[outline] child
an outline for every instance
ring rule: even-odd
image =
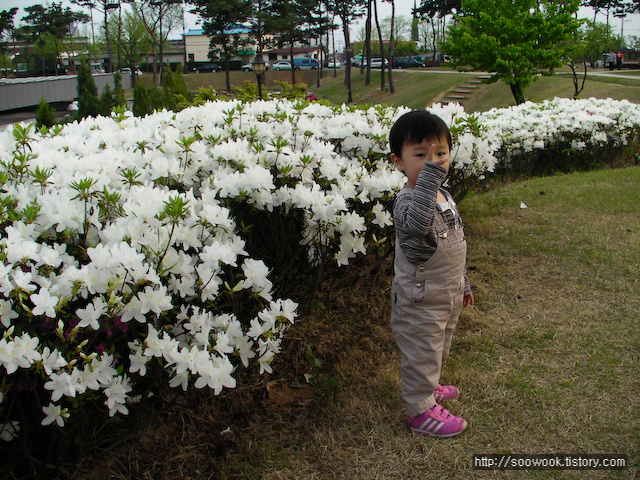
[[[441,186],[449,169],[451,137],[448,127],[441,118],[423,110],[403,114],[392,127],[389,138],[391,157],[398,170],[403,171],[407,178],[405,187],[396,196],[393,213],[396,231],[396,240],[392,297],[391,327],[402,354],[401,374],[402,378],[402,394],[406,405],[408,426],[415,432],[438,437],[450,437],[460,434],[467,426],[467,422],[436,403],[442,400],[457,398],[460,393],[457,387],[439,385],[442,364],[449,354],[452,334],[463,306],[474,305],[474,298],[465,274],[466,243],[460,217],[453,199]]]

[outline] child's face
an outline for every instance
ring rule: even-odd
[[[404,172],[407,178],[407,187],[414,188],[419,175],[426,161],[443,166],[448,172],[450,157],[450,150],[447,140],[443,138],[436,138],[434,139],[425,139],[419,143],[407,143],[403,144],[400,157],[394,154],[390,155],[397,169]]]

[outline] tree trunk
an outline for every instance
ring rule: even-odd
[[[377,0],[374,0],[374,15],[379,41],[381,53],[381,58],[385,59],[384,52],[383,39],[380,25],[378,15],[377,4]],[[381,69],[381,84],[380,88],[383,92],[385,88],[385,79],[384,60]]]
[[[340,15],[342,20],[346,54],[345,63],[345,83],[347,87],[348,95],[347,103],[352,103],[353,99],[352,95],[351,74],[351,52],[348,17]]]
[[[296,67],[295,69],[294,54],[294,43],[295,42],[291,41],[290,52],[290,58],[292,77],[292,85],[296,85],[295,73]]]
[[[511,84],[510,87],[516,103],[516,105],[519,105],[525,103],[525,99],[522,87],[520,83],[516,82],[515,84]]]
[[[389,46],[390,44],[389,53],[389,67],[388,65],[389,84],[390,92],[391,94],[395,93],[395,88],[393,80],[391,64],[392,63],[393,45],[394,32],[395,10],[395,0],[390,0],[392,8],[391,24],[390,33],[390,37]],[[382,59],[382,66],[384,70],[384,56]]]
[[[370,85],[371,79],[371,68],[370,64],[371,56],[371,8],[372,0],[367,0],[367,14],[365,26],[365,48],[367,63],[367,68],[365,80],[365,85]]]

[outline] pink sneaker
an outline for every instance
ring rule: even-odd
[[[455,399],[459,397],[460,393],[459,389],[457,387],[450,385],[445,386],[439,385],[434,391],[435,402],[440,402],[444,400]]]
[[[463,432],[466,428],[468,424],[463,418],[452,415],[450,412],[439,405],[436,405],[424,413],[413,419],[407,415],[407,423],[413,432],[441,438],[453,437]]]

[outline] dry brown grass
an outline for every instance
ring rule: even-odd
[[[457,438],[441,440],[411,434],[404,424],[399,375],[399,355],[388,325],[389,310],[388,293],[392,273],[389,263],[354,284],[355,271],[347,271],[331,288],[321,292],[316,302],[291,330],[285,351],[274,366],[274,375],[265,378],[239,377],[239,388],[216,398],[200,394],[182,399],[183,405],[153,417],[153,423],[119,449],[85,461],[75,478],[312,480],[552,478],[557,479],[639,478],[640,389],[637,381],[640,368],[639,284],[640,274],[640,167],[532,180],[509,185],[465,199],[462,205],[469,242],[469,275],[476,288],[477,306],[463,312],[443,379],[460,385],[462,397],[445,405],[469,421],[469,429]],[[472,468],[472,454],[503,453],[613,453],[629,455],[630,468],[623,471],[479,471]],[[315,387],[302,386],[305,372],[325,376]],[[283,395],[269,394],[267,384],[282,379]],[[322,364],[318,369],[305,355],[309,344]],[[530,208],[519,209],[521,200]],[[341,382],[337,388],[329,380]]]

